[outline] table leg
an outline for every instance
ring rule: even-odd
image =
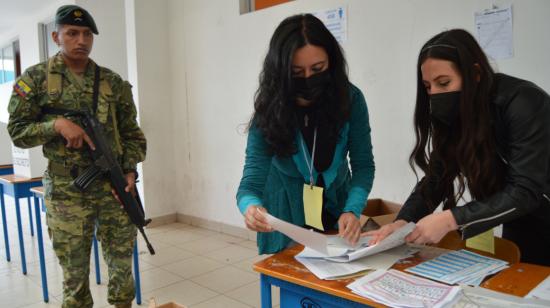
[[[34,226],[32,214],[32,210],[31,201],[30,197],[27,197],[28,209],[30,226],[31,236],[34,236]]]
[[[261,307],[264,308],[268,308],[272,307],[271,289],[271,285],[268,280],[267,276],[263,275],[265,274],[260,274],[260,279],[261,299]]]
[[[8,231],[6,216],[5,205],[5,201],[3,191],[3,185],[0,184],[0,203],[2,216],[2,220],[4,237],[6,254],[6,258],[9,263],[11,260],[10,249]]]
[[[101,277],[99,260],[98,243],[96,236],[96,232],[94,230],[93,243],[94,256],[95,266],[96,278],[96,282],[98,285],[101,284]]]
[[[141,298],[141,285],[140,281],[139,262],[138,255],[137,238],[136,238],[134,246],[133,258],[134,268],[135,291],[136,293],[136,303],[140,306],[142,301]]]
[[[49,302],[48,288],[47,281],[45,262],[44,250],[42,234],[41,215],[39,198],[34,197],[34,203],[36,219],[36,225],[37,239],[39,251],[40,264],[41,276],[43,296],[44,302]]]
[[[14,196],[16,210],[17,222],[18,230],[18,234],[20,249],[21,259],[22,271],[25,276],[27,273],[26,263],[25,252],[24,242],[22,229],[21,216],[20,205],[19,198],[15,197]]]

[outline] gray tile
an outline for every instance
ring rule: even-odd
[[[192,305],[188,308],[248,308],[252,307],[243,303],[223,295],[221,295],[206,301],[200,303],[195,305]]]
[[[229,264],[231,264],[247,259],[257,256],[257,252],[253,250],[237,245],[232,245],[213,251],[206,253],[208,254],[202,254],[212,259]]]
[[[176,302],[185,305],[191,305],[199,303],[215,297],[220,294],[190,281],[182,281],[144,294],[146,298],[154,298],[157,305],[164,304],[170,302]]]
[[[139,256],[140,260],[152,265],[156,266],[160,266],[176,262],[195,256],[195,254],[177,247],[168,247],[162,248],[157,250],[155,255],[146,254],[142,254]]]
[[[228,266],[190,279],[199,284],[212,290],[216,290],[217,292],[224,293],[255,281],[259,279],[259,275],[254,274],[232,267]]]
[[[225,295],[238,301],[243,302],[250,306],[255,307],[261,307],[261,299],[260,286],[259,281],[255,281],[255,282],[248,284],[234,290],[225,293]],[[280,300],[279,287],[272,287],[272,305],[278,305]]]
[[[161,267],[170,272],[178,275],[184,278],[189,278],[204,274],[223,267],[226,265],[217,261],[201,256],[197,256],[187,259],[174,263],[167,265]]]

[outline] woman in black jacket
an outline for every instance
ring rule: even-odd
[[[407,222],[412,221],[417,223],[415,230],[405,240],[419,244],[436,243],[451,230],[459,230],[465,240],[503,223],[503,237],[515,242],[520,249],[522,262],[550,265],[550,98],[548,94],[531,82],[494,72],[490,66],[486,56],[472,35],[460,28],[440,33],[428,41],[421,50],[418,61],[417,76],[417,95],[414,119],[416,138],[416,143],[408,161],[415,171],[415,164],[425,175],[418,183],[400,211],[395,222],[375,231],[364,234],[374,236],[371,243],[376,243]],[[462,198],[467,188],[472,200],[461,206],[457,206],[457,201]],[[444,210],[433,212],[442,202]]]

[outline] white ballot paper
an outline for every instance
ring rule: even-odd
[[[548,300],[524,297],[520,297],[512,295],[494,291],[480,287],[472,287],[465,285],[460,285],[462,290],[462,294],[456,298],[455,302],[448,306],[453,307],[473,307],[496,308],[524,308],[522,307],[537,308],[550,307],[550,301]]]
[[[411,275],[395,270],[383,271],[385,270],[378,270],[355,281],[347,286],[352,292],[391,307],[432,307],[436,308],[443,307],[453,301],[460,291],[460,287],[456,286],[450,286]]]
[[[528,293],[525,297],[528,298],[540,299],[550,301],[550,276],[548,276],[548,277]]]
[[[302,264],[316,276],[321,279],[330,280],[338,279],[369,270],[386,270],[399,260],[410,256],[419,250],[404,245],[393,248],[377,254],[366,257],[350,262],[343,263],[341,262],[333,262],[324,258],[315,258],[301,257],[300,254],[296,255],[295,259]]]
[[[415,224],[411,222],[394,232],[376,245],[368,246],[369,238],[361,238],[360,242],[355,247],[351,247],[346,244],[344,240],[335,236],[329,236],[300,227],[281,220],[267,213],[263,213],[266,217],[269,224],[276,230],[286,235],[295,241],[307,247],[297,256],[308,258],[325,258],[328,260],[339,262],[348,262],[402,245],[405,241],[404,238],[415,228]]]

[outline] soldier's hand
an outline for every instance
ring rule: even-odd
[[[133,172],[129,172],[131,173],[127,173],[125,176],[127,182],[127,186],[125,187],[125,191],[127,192],[131,192],[134,197],[135,195],[135,186],[136,174]],[[115,198],[121,205],[121,207],[123,206],[117,193],[115,189],[112,189],[112,193]]]
[[[134,172],[130,172],[125,175],[127,183],[127,187],[126,185],[125,190],[127,192],[131,192],[135,197],[135,187],[136,175]]]
[[[86,142],[92,150],[95,150],[95,146],[90,138],[82,128],[71,121],[62,117],[60,117],[55,120],[54,125],[54,130],[58,133],[63,136],[67,142],[66,147],[78,149],[82,147],[83,143]]]

